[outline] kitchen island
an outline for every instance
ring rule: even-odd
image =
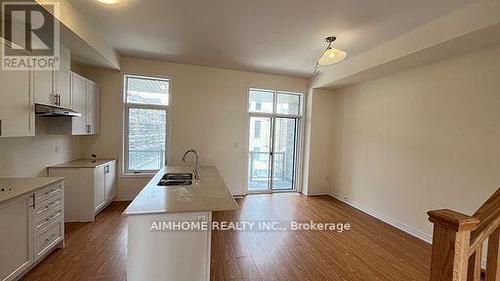
[[[233,197],[216,168],[211,166],[201,167],[199,180],[193,179],[189,185],[158,186],[165,174],[192,174],[192,168],[184,166],[167,166],[160,170],[142,190],[123,213],[127,216],[128,232],[128,256],[127,281],[146,280],[153,280],[157,281],[168,280],[185,281],[210,280],[211,215],[213,211],[223,211],[237,209],[237,205]]]

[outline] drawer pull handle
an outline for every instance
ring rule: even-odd
[[[58,212],[50,216],[50,220],[51,219],[60,215],[60,212]]]
[[[47,195],[53,193],[59,189],[52,189],[52,190],[45,192],[44,195]]]
[[[55,235],[56,234],[51,234],[46,240],[45,238],[45,243],[50,242]]]

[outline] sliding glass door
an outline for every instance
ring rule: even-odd
[[[247,180],[248,192],[266,192],[290,190],[295,190],[297,181],[300,122],[300,113],[301,95],[297,94],[274,91],[251,89],[249,97],[249,118],[248,167]]]
[[[297,124],[298,120],[294,118],[278,118],[273,118],[274,130],[272,161],[272,183],[271,188],[279,190],[294,189],[295,185],[296,156],[297,144]]]
[[[250,117],[250,130],[249,153],[249,168],[248,181],[249,189],[254,190],[265,190],[269,189],[271,185],[270,180],[271,176],[272,148],[271,134],[272,130],[272,119],[268,117]]]

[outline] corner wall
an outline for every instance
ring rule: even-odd
[[[400,227],[430,237],[432,230],[426,214],[427,210],[447,208],[470,214],[474,212],[500,185],[500,45],[380,78],[337,91],[333,96],[333,152],[331,174],[333,187],[332,194],[357,206],[371,211],[392,222],[401,223]]]
[[[304,156],[305,160],[304,171],[304,179],[305,183],[303,193],[307,195],[314,195],[329,194],[333,185],[330,173],[332,169],[333,137],[333,124],[334,92],[328,90],[318,89],[310,89],[307,102],[308,110],[306,121],[308,121],[306,133],[306,152]]]

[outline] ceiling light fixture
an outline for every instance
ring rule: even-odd
[[[329,43],[326,49],[318,60],[317,64],[320,66],[325,66],[334,64],[339,62],[345,58],[347,54],[346,52],[332,47],[332,43],[336,40],[336,36],[330,36],[325,39],[325,41]]]
[[[119,0],[97,0],[97,1],[103,3],[103,4],[112,5],[117,4],[121,1]]]

